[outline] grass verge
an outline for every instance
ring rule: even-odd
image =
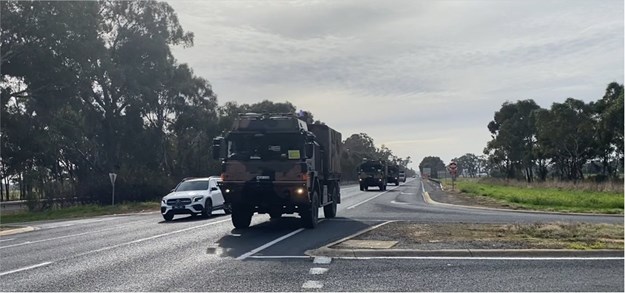
[[[483,196],[493,198],[515,207],[520,208],[536,210],[566,212],[593,213],[616,214],[623,214],[624,200],[623,193],[576,190],[569,190],[557,188],[551,188],[531,186],[519,186],[503,185],[487,182],[478,182],[474,180],[458,180],[455,184],[455,190],[475,196]],[[451,180],[444,180],[443,183],[448,190],[451,189]]]
[[[354,240],[375,240],[382,241],[393,240],[398,242],[393,248],[425,249],[546,249],[573,249],[580,250],[609,249],[624,250],[624,226],[620,224],[562,223],[564,222],[521,224],[473,224],[465,223],[443,224],[421,224],[406,222],[393,222],[357,236]]]
[[[45,220],[49,220],[75,218],[127,213],[146,211],[157,211],[160,207],[160,202],[133,202],[131,203],[124,203],[113,206],[87,205],[77,206],[59,209],[54,209],[46,211],[34,212],[20,212],[0,215],[0,224],[5,225],[5,224],[25,222]]]

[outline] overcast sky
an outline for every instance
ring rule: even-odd
[[[342,133],[344,139],[354,133],[365,132],[373,138],[377,146],[384,144],[401,157],[411,156],[415,170],[424,156],[439,156],[446,162],[467,153],[481,154],[491,136],[486,126],[503,102],[532,98],[543,108],[549,108],[553,102],[563,102],[568,96],[591,102],[601,97],[608,83],[615,81],[623,84],[624,68],[624,1],[550,1],[540,0],[496,1],[342,1],[168,1],[177,13],[183,28],[195,34],[195,45],[190,48],[174,48],[173,53],[180,63],[188,63],[197,75],[209,80],[221,104],[230,101],[253,103],[266,99],[278,102],[290,101],[299,109],[311,111],[315,117]]]

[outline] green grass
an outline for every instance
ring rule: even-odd
[[[529,186],[510,186],[493,183],[479,182],[475,180],[457,180],[455,190],[474,195],[481,196],[485,196],[499,200],[521,208],[550,211],[622,214],[624,205],[624,198],[623,193],[615,192],[606,192],[579,190],[568,190],[560,188],[552,188]],[[447,188],[451,188],[451,181],[449,180],[443,182]]]
[[[155,201],[155,202],[124,203],[113,206],[86,205],[36,212],[27,212],[9,213],[0,215],[0,224],[6,224],[45,220],[65,219],[72,218],[90,217],[104,215],[118,214],[145,211],[156,211],[160,208],[160,203]]]

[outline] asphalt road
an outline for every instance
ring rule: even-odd
[[[79,220],[35,223],[36,231],[0,237],[0,290],[5,291],[510,291],[623,291],[624,258],[454,258],[426,257],[342,259],[309,258],[304,253],[374,225],[390,220],[406,220],[424,223],[434,222],[519,223],[556,221],[622,223],[624,217],[538,214],[473,209],[426,204],[422,192],[434,187],[414,179],[398,187],[390,186],[387,192],[374,191],[362,192],[355,186],[344,187],[337,218],[325,220],[314,230],[300,229],[298,219],[290,217],[272,221],[266,215],[255,215],[250,229],[233,230],[230,217],[219,213],[209,219],[179,216],[172,222],[165,223],[159,213],[110,216]]]

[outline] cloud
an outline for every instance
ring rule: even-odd
[[[221,103],[234,100],[244,104],[263,100],[290,101],[300,108],[312,111],[315,117],[342,131],[344,135],[366,132],[378,143],[392,143],[392,150],[402,156],[418,153],[424,156],[436,153],[449,158],[469,152],[480,152],[490,138],[486,126],[503,102],[531,98],[545,108],[570,96],[588,101],[601,97],[607,84],[612,81],[623,82],[623,1],[453,1],[342,1],[170,1],[184,28],[195,33],[195,46],[187,49],[174,48],[173,53],[180,62],[189,63],[196,73],[210,81]],[[452,135],[455,143],[441,142]]]

